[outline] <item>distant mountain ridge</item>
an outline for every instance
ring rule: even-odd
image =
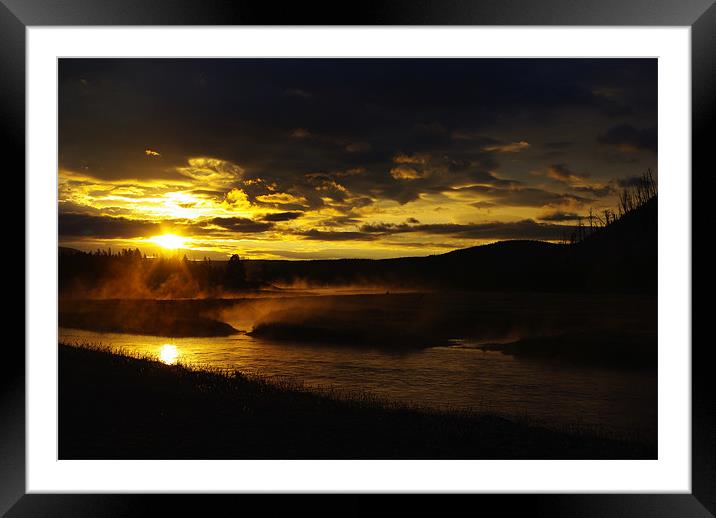
[[[374,260],[356,259],[298,261],[246,260],[246,271],[250,276],[270,283],[281,284],[299,283],[325,285],[375,284],[398,288],[423,287],[488,291],[600,291],[656,293],[657,259],[657,198],[605,227],[595,229],[580,242],[568,245],[538,241],[518,240],[504,241],[457,250],[433,256]]]

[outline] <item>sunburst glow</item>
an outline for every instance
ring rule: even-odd
[[[166,249],[173,250],[181,248],[185,246],[187,239],[181,236],[173,234],[163,234],[165,235],[155,236],[150,239],[152,242]]]
[[[176,364],[177,360],[179,356],[179,352],[176,346],[171,344],[165,344],[161,346],[159,353],[159,357],[160,361],[166,364],[171,365]]]

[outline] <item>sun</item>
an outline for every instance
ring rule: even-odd
[[[165,344],[160,347],[159,353],[159,357],[160,361],[166,364],[171,365],[175,364],[179,356],[179,352],[176,346],[172,344]]]
[[[186,238],[173,234],[166,234],[150,238],[150,241],[166,249],[172,250],[177,249],[184,247],[186,242]]]

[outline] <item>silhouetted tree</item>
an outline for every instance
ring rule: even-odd
[[[246,287],[246,275],[244,263],[237,254],[233,254],[229,260],[226,266],[224,284],[225,287],[229,289],[242,289]]]

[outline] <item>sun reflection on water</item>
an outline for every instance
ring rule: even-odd
[[[170,365],[176,364],[179,354],[179,352],[176,346],[172,344],[165,344],[160,347],[159,354],[159,359],[164,363]]]

